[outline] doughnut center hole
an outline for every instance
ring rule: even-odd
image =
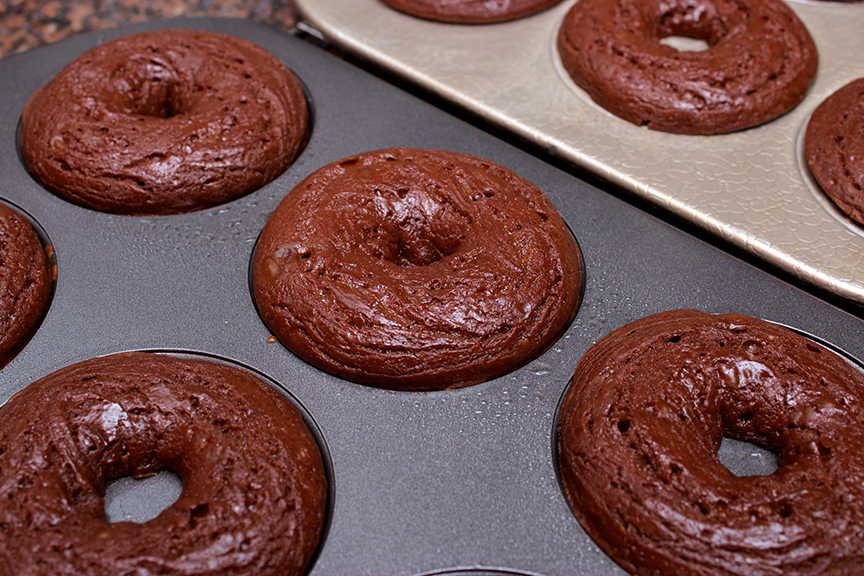
[[[471,218],[458,212],[451,205],[441,201],[434,195],[422,190],[411,190],[407,188],[397,188],[395,199],[389,203],[385,224],[377,234],[380,241],[374,248],[375,255],[399,266],[428,266],[456,252],[460,247],[467,236]]]
[[[137,98],[133,99],[131,105],[133,114],[144,116],[167,119],[179,115],[181,111],[181,103],[175,95],[176,89],[170,82],[149,82],[136,94]]]
[[[737,477],[752,476],[768,476],[778,469],[777,455],[761,446],[732,438],[724,437],[721,442],[718,454],[721,463]]]
[[[185,108],[180,96],[181,91],[176,73],[170,65],[161,61],[158,55],[141,55],[129,60],[114,75],[114,102],[108,102],[109,108],[134,115],[167,119],[181,114]]]
[[[681,52],[697,52],[704,51],[716,44],[726,35],[728,23],[718,16],[713,8],[706,9],[686,0],[672,0],[660,4],[661,10],[653,23],[654,33],[660,43],[674,48]]]
[[[144,523],[155,518],[163,511],[179,499],[183,488],[183,482],[177,474],[167,471],[162,471],[154,475],[141,478],[125,477],[112,481],[106,486],[105,503],[104,507],[107,520],[112,523],[117,522],[125,522]]]
[[[660,43],[673,48],[681,52],[699,52],[707,50],[710,46],[705,39],[674,35],[672,36],[668,36],[659,40]]]

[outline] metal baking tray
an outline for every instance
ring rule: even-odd
[[[526,18],[499,24],[472,26],[436,23],[415,18],[392,10],[378,0],[296,0],[304,19],[332,42],[403,77],[562,158],[605,179],[826,292],[857,303],[864,303],[864,229],[841,213],[814,182],[803,158],[801,137],[810,113],[829,95],[853,79],[864,76],[864,2],[838,3],[814,0],[789,0],[788,5],[796,12],[814,37],[820,56],[819,73],[805,100],[789,113],[763,126],[727,135],[697,136],[667,134],[638,127],[607,113],[570,79],[562,66],[554,43],[561,21],[576,0],[566,0],[551,9]]]
[[[127,350],[156,350],[207,356],[248,367],[285,389],[313,422],[328,461],[331,482],[329,526],[310,574],[323,576],[440,574],[444,573],[603,576],[623,573],[581,530],[560,489],[552,448],[556,409],[580,356],[598,339],[619,326],[652,313],[676,308],[745,313],[788,325],[826,341],[858,361],[864,359],[864,321],[739,260],[370,75],[310,43],[266,27],[241,20],[195,19],[154,22],[85,34],[0,61],[0,92],[5,96],[0,116],[0,171],[4,176],[0,195],[42,226],[56,254],[58,279],[50,309],[34,338],[0,373],[0,404],[31,382],[59,368],[92,357]],[[419,394],[381,390],[341,380],[310,367],[270,338],[253,305],[248,280],[249,261],[259,232],[276,205],[302,178],[323,165],[355,153],[394,146],[448,149],[482,156],[509,167],[543,189],[563,215],[581,245],[587,273],[583,304],[568,331],[548,352],[525,367],[493,381],[459,390]],[[219,207],[183,215],[148,217],[111,216],[72,205],[44,190],[27,174],[16,152],[16,131],[21,111],[32,93],[78,54],[108,39],[137,31],[170,27],[209,29],[252,40],[284,61],[304,83],[316,117],[310,142],[296,163],[275,181],[252,194]],[[726,443],[722,451],[731,469],[741,471],[765,459],[748,445]],[[135,517],[141,503],[125,503],[122,485],[109,502],[113,517]],[[140,498],[158,500],[178,487],[169,481]]]

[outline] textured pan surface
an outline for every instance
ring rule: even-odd
[[[332,515],[329,530],[311,574],[338,576],[467,572],[599,576],[623,573],[588,539],[568,507],[556,477],[552,434],[558,402],[581,355],[605,333],[647,314],[675,308],[744,313],[795,326],[864,360],[864,322],[733,258],[343,62],[308,43],[267,28],[238,20],[204,19],[153,23],[84,35],[0,61],[0,92],[5,96],[0,116],[0,195],[39,221],[55,248],[58,270],[56,293],[43,325],[28,345],[0,374],[0,403],[36,379],[72,362],[124,350],[158,349],[209,355],[248,366],[287,389],[315,421],[332,462]],[[249,296],[248,267],[254,244],[270,212],[300,180],[323,165],[359,152],[395,146],[448,149],[486,157],[510,168],[540,187],[557,207],[577,237],[585,259],[586,283],[582,307],[564,337],[535,362],[502,378],[460,390],[422,394],[392,392],[353,384],[312,369],[270,338]],[[156,27],[200,27],[251,39],[283,60],[305,84],[316,113],[308,148],[287,172],[257,192],[220,207],[185,215],[139,218],[96,213],[68,203],[42,189],[26,173],[15,150],[15,134],[20,113],[31,94],[74,57],[107,38]],[[751,470],[752,449],[742,444],[724,451],[728,467]]]
[[[813,182],[800,154],[799,137],[811,112],[830,94],[853,79],[864,76],[864,3],[840,3],[794,0],[787,2],[809,29],[819,50],[820,65],[817,77],[804,101],[781,118],[756,128],[722,136],[686,136],[650,131],[630,124],[601,109],[567,77],[559,61],[555,41],[559,25],[574,1],[569,0],[535,16],[507,23],[479,27],[439,24],[405,16],[374,0],[296,0],[306,20],[335,43],[389,69],[572,162],[607,179],[824,290],[864,304],[864,228],[855,224],[832,205]]]

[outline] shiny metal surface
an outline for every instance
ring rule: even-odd
[[[478,26],[439,24],[397,13],[376,0],[296,0],[304,19],[337,45],[385,67],[576,164],[595,173],[664,208],[809,283],[844,298],[864,303],[864,229],[839,212],[811,179],[799,145],[809,115],[830,94],[853,79],[864,76],[864,2],[847,4],[801,0],[787,2],[809,28],[820,53],[819,73],[805,100],[791,112],[763,126],[728,135],[692,136],[661,133],[637,127],[602,110],[568,78],[559,63],[555,42],[558,26],[574,1],[569,0],[532,17],[501,24]]]

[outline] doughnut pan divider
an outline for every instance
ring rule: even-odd
[[[788,325],[830,343],[858,361],[864,358],[863,321],[727,254],[467,124],[300,39],[243,20],[193,19],[153,22],[81,35],[0,61],[0,92],[5,96],[0,118],[2,197],[32,217],[46,231],[56,254],[58,277],[51,307],[35,337],[0,374],[0,403],[31,382],[59,368],[92,357],[127,350],[163,350],[210,355],[249,367],[284,387],[307,412],[325,445],[331,473],[330,522],[311,575],[408,575],[450,573],[609,576],[623,573],[584,533],[568,507],[557,480],[553,453],[555,413],[576,364],[588,347],[615,328],[651,313],[677,308],[744,313]],[[380,390],[347,382],[313,369],[275,342],[257,315],[249,291],[248,268],[255,241],[269,214],[294,185],[318,167],[352,154],[391,146],[449,149],[482,156],[510,167],[542,188],[565,218],[581,245],[586,271],[584,302],[565,336],[540,358],[504,377],[465,389],[421,394]],[[20,162],[15,143],[20,113],[31,94],[77,55],[102,41],[129,33],[165,27],[208,29],[251,39],[284,61],[302,79],[315,110],[313,134],[303,155],[284,175],[256,192],[220,207],[184,215],[139,218],[103,214],[72,205],[45,191],[31,179]],[[748,445],[726,442],[721,451],[729,467],[740,472],[762,459]]]
[[[476,26],[444,24],[411,17],[391,9],[378,0],[296,0],[305,20],[335,44],[395,73],[509,131],[553,155],[589,171],[826,292],[864,305],[864,228],[850,220],[823,194],[805,166],[800,140],[811,112],[828,96],[853,79],[864,76],[864,4],[809,0],[786,1],[810,30],[820,55],[819,74],[803,102],[787,114],[759,127],[727,135],[692,136],[661,133],[632,125],[597,106],[568,76],[561,65],[554,42],[561,22],[576,0],[569,0],[530,17],[505,23]]]

